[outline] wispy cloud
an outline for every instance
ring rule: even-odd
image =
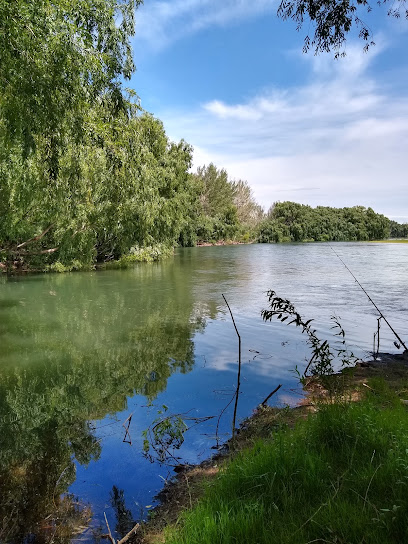
[[[136,16],[137,30],[136,35],[138,40],[146,41],[152,48],[161,48],[177,39],[213,25],[221,26],[259,15],[276,9],[274,1],[269,0],[170,0],[165,1],[154,1],[148,2],[138,10]]]
[[[277,200],[291,199],[312,204],[345,205],[362,204],[391,215],[408,218],[408,192],[406,188],[406,143],[408,139],[408,97],[394,93],[391,87],[370,75],[370,65],[383,48],[378,47],[368,55],[363,53],[360,46],[349,46],[347,59],[336,62],[327,57],[305,57],[305,62],[310,63],[310,80],[308,84],[288,90],[272,89],[245,102],[232,104],[215,98],[194,111],[159,112],[172,138],[184,138],[195,146],[195,165],[212,162],[227,168],[233,177],[247,179],[253,187],[257,197],[266,206]]]

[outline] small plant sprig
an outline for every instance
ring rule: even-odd
[[[322,341],[317,335],[316,331],[311,324],[313,323],[314,319],[305,320],[297,311],[295,307],[288,299],[284,299],[276,295],[276,291],[270,290],[267,293],[270,308],[262,310],[261,314],[264,321],[272,321],[273,316],[283,323],[287,321],[287,325],[294,324],[302,329],[302,334],[305,333],[308,337],[306,342],[311,348],[312,355],[301,378],[303,380],[306,378],[309,371],[311,376],[323,377],[333,375],[335,371],[333,364],[337,360],[343,367],[353,365],[358,361],[358,358],[346,348],[345,332],[340,322],[338,317],[334,316],[330,318],[333,323],[334,336],[339,337],[340,347],[336,347],[332,348],[327,340]]]
[[[176,466],[180,464],[181,457],[177,456],[176,451],[180,449],[184,441],[184,434],[194,426],[209,420],[215,416],[201,417],[193,417],[186,414],[167,414],[169,408],[163,404],[161,408],[158,412],[158,416],[147,429],[142,432],[143,440],[143,455],[152,462],[158,461],[160,463],[169,466]],[[187,422],[191,423],[188,426]]]

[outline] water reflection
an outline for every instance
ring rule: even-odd
[[[61,534],[60,526],[66,526],[66,519],[59,520],[63,505],[68,515],[77,514],[72,498],[61,496],[75,480],[77,463],[86,466],[101,455],[101,445],[90,420],[97,420],[124,409],[132,395],[142,394],[150,400],[166,388],[168,378],[174,371],[189,372],[194,365],[192,334],[203,325],[203,319],[198,323],[191,320],[193,304],[188,284],[172,277],[170,265],[166,280],[157,288],[163,269],[151,267],[128,274],[79,275],[43,277],[37,281],[17,280],[3,284],[0,308],[1,337],[0,358],[0,485],[2,492],[0,507],[0,542],[20,543],[30,534],[29,541],[41,542],[51,538],[49,527],[54,541],[68,541],[71,535]],[[111,496],[119,533],[126,532],[133,519],[124,502],[123,491],[113,487]]]
[[[156,408],[145,408],[149,400],[168,404],[175,414],[194,409],[194,416],[218,415],[236,382],[237,339],[221,295],[226,294],[242,337],[243,369],[239,416],[246,417],[280,382],[284,385],[273,401],[293,403],[295,380],[289,370],[306,363],[308,352],[299,331],[278,323],[261,323],[260,310],[266,306],[265,292],[270,288],[291,299],[300,313],[315,320],[321,337],[330,336],[330,314],[340,314],[349,341],[363,350],[371,348],[376,319],[374,310],[326,244],[270,246],[264,245],[186,249],[166,263],[139,266],[127,271],[26,277],[7,280],[0,278],[0,489],[0,541],[13,543],[30,542],[68,542],[71,536],[89,523],[92,508],[92,526],[104,525],[103,514],[105,510],[112,529],[122,535],[162,485],[161,472],[142,458],[142,432],[157,414]],[[407,334],[408,246],[361,244],[337,244],[339,252],[401,334]],[[183,458],[193,463],[199,453],[207,456],[213,443],[209,438],[214,429],[209,428],[184,443]],[[122,442],[125,431],[121,423],[132,413],[131,444]],[[229,432],[230,421],[227,413],[220,432]],[[381,348],[386,350],[387,331],[383,332]],[[81,535],[83,541],[92,542],[93,537]]]
[[[113,509],[115,513],[116,521],[116,525],[115,530],[118,535],[122,538],[127,535],[134,526],[135,526],[136,522],[133,518],[131,510],[126,507],[124,494],[124,490],[119,489],[115,486],[113,486],[111,494],[111,502]]]

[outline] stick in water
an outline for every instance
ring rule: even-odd
[[[238,337],[239,351],[238,371],[237,378],[237,386],[235,396],[235,401],[233,417],[232,428],[232,440],[235,436],[236,422],[236,417],[238,401],[240,385],[241,365],[241,338],[236,325],[235,320],[227,300],[223,293],[222,295],[230,313],[236,333]]]
[[[279,384],[264,400],[261,404],[261,406],[265,406],[267,402],[282,386],[282,384]]]

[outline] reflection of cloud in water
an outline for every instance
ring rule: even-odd
[[[291,407],[295,406],[300,403],[301,397],[292,394],[292,395],[288,393],[286,394],[287,393],[278,395],[278,404],[283,405],[281,404],[286,405]]]
[[[231,352],[227,349],[223,350],[219,350],[215,356],[208,360],[206,367],[208,369],[219,371],[236,371],[236,367],[238,367],[238,363],[235,361],[231,361]]]

